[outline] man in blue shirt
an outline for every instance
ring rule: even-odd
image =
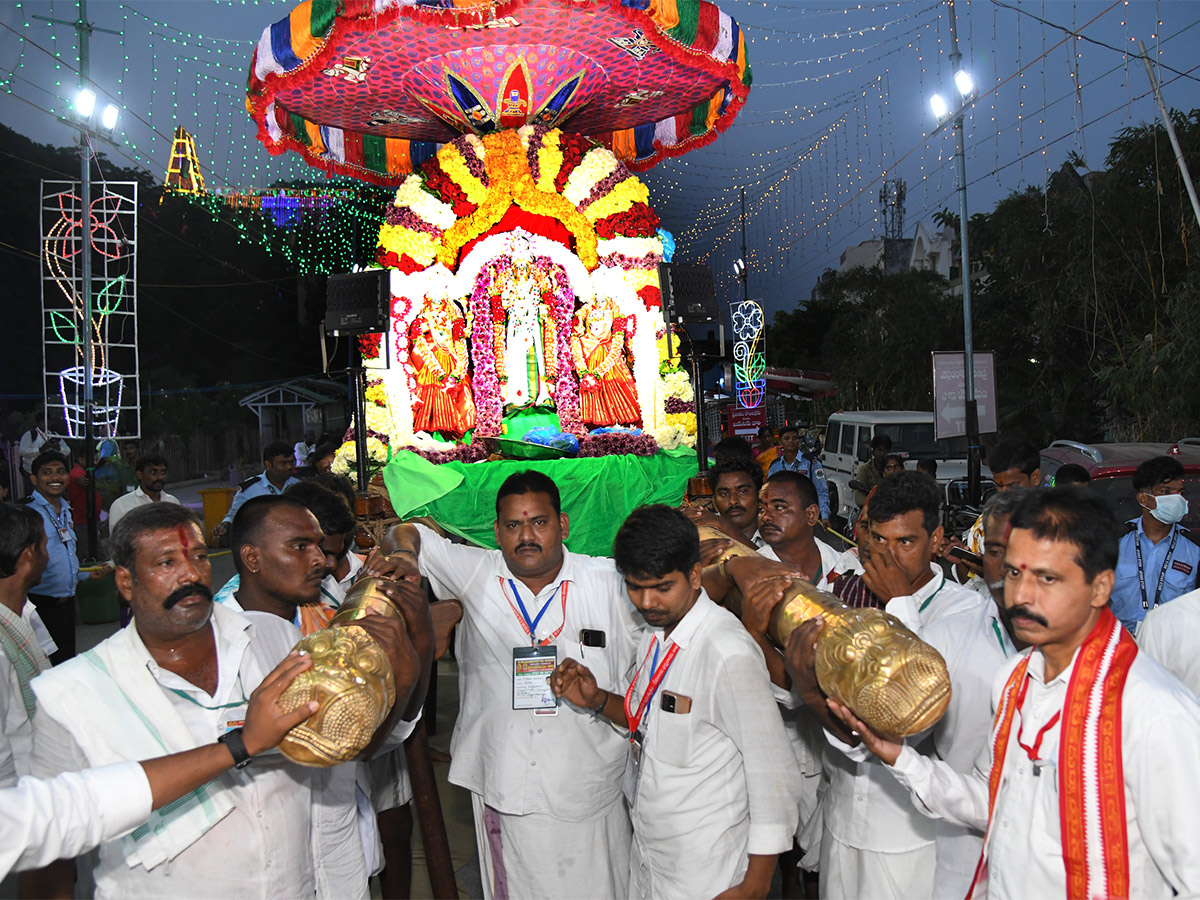
[[[51,663],[56,665],[75,656],[75,594],[77,582],[107,575],[106,569],[80,573],[71,509],[65,498],[68,482],[68,461],[61,453],[50,451],[36,457],[31,466],[31,475],[34,491],[28,503],[42,518],[47,540],[49,559],[41,581],[30,590],[29,597],[58,648],[50,657]]]
[[[264,469],[261,475],[248,479],[241,484],[233,499],[232,504],[222,521],[213,531],[213,538],[220,538],[227,533],[235,515],[245,501],[257,496],[278,495],[299,480],[293,476],[294,464],[293,448],[284,441],[274,441],[265,446],[263,453]]]
[[[1141,517],[1128,523],[1130,529],[1121,540],[1111,600],[1113,612],[1131,632],[1135,633],[1148,610],[1197,588],[1197,572],[1200,567],[1200,550],[1188,531],[1178,524],[1188,512],[1188,503],[1183,494],[1184,469],[1179,461],[1165,455],[1145,461],[1135,470],[1132,481],[1138,504],[1144,509]]]
[[[791,471],[806,475],[812,482],[817,492],[819,502],[821,523],[828,527],[830,520],[830,504],[828,487],[821,462],[812,455],[800,452],[800,440],[798,428],[786,425],[780,432],[780,453],[769,467],[768,477],[780,471]]]

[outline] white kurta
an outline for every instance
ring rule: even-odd
[[[311,774],[276,753],[258,758],[244,770],[231,769],[213,783],[231,790],[234,809],[174,859],[149,869],[128,867],[119,842],[102,843],[95,874],[98,898],[238,897],[247,898],[310,897],[314,892],[314,862],[311,843]],[[218,687],[213,697],[156,664],[136,633],[136,622],[107,640],[128,639],[162,690],[162,696],[199,746],[211,743],[227,730],[228,723],[244,719],[248,696],[279,661],[278,647],[290,648],[298,637],[292,625],[277,617],[252,623],[241,615],[215,605],[212,619],[218,658]],[[34,774],[43,777],[86,768],[91,764],[83,745],[105,743],[102,733],[76,739],[71,723],[58,721],[45,693],[39,691],[39,709],[34,721]],[[34,679],[35,692],[43,679],[54,679],[67,665],[85,673],[90,664],[85,657],[79,657]],[[356,886],[344,885],[344,892],[357,893]]]
[[[935,864],[936,825],[914,812],[905,794],[874,757],[855,762],[836,748],[827,744],[823,761],[831,782],[823,806],[825,832],[821,853],[822,893],[826,898],[848,897],[907,898],[932,894]],[[918,634],[942,617],[976,608],[980,595],[947,579],[939,567],[930,563],[932,578],[912,594],[891,599],[885,609]]]
[[[1180,682],[1146,654],[1140,653],[1131,665],[1122,696],[1122,755],[1130,868],[1130,897],[1159,898],[1200,894],[1200,781],[1193,776],[1200,753],[1200,704]],[[1044,657],[1034,650],[1028,667],[1029,685],[1023,708],[1014,720],[989,838],[988,898],[1062,897],[1066,895],[1056,763],[1059,744],[1059,724],[1046,729],[1040,748],[1039,759],[1051,762],[1039,773],[1017,739],[1019,730],[1026,745],[1061,711],[1075,661],[1049,683],[1044,682]],[[954,771],[947,763],[923,757],[906,746],[892,771],[912,792],[918,809],[980,830],[986,826],[991,751],[990,739],[969,775]],[[996,676],[991,699],[994,707],[1021,656],[1012,658]]]
[[[141,766],[135,762],[125,762],[79,772],[66,773],[44,780],[24,776],[15,787],[0,789],[0,879],[12,870],[42,867],[58,858],[73,858],[105,841],[117,838],[141,824],[151,814],[152,796],[149,782]]]
[[[941,617],[923,630],[922,638],[940,652],[946,662],[952,685],[950,704],[933,731],[933,753],[958,771],[968,771],[988,743],[992,721],[991,693],[996,674],[1017,651],[1000,621],[998,609],[990,594],[978,594],[975,607]],[[937,868],[934,875],[934,897],[946,900],[962,900],[968,893],[982,846],[983,832],[940,820],[936,824]]]
[[[750,855],[774,855],[790,849],[797,822],[799,776],[777,709],[760,649],[735,617],[702,594],[666,640],[661,629],[647,630],[639,646],[637,678],[630,701],[636,711],[650,681],[652,647],[658,646],[660,666],[673,643],[680,647],[639,723],[644,738],[640,764],[629,763],[626,793],[631,796],[634,835],[629,896],[644,898],[710,898],[743,879]],[[660,707],[666,690],[691,700],[690,713],[670,712]]]
[[[612,814],[626,819],[620,791],[627,749],[625,739],[606,722],[563,701],[554,717],[513,709],[513,648],[531,646],[518,615],[505,597],[514,579],[499,550],[485,550],[454,543],[417,524],[421,542],[419,565],[438,597],[459,599],[465,614],[457,632],[456,656],[459,664],[460,711],[452,739],[449,780],[479,795],[484,803],[506,816],[547,816],[559,821],[564,844],[574,844],[567,831],[579,827],[591,834],[596,819]],[[515,584],[531,617],[552,599],[535,632],[539,640],[557,632],[558,659],[574,658],[592,671],[600,687],[619,693],[629,681],[641,621],[629,600],[623,581],[611,560],[575,554],[564,548],[564,562],[557,579],[534,598],[521,582]],[[627,871],[626,859],[595,858],[579,856],[563,881],[552,865],[526,872],[506,866],[511,896],[610,895],[624,890]],[[580,640],[583,629],[604,632],[606,647],[582,647]],[[567,587],[565,613],[558,592],[563,581]],[[479,841],[480,859],[488,855],[487,842]],[[556,848],[545,847],[543,852],[552,859]],[[544,823],[533,827],[540,838]],[[510,832],[520,823],[505,823]]]
[[[1169,670],[1196,694],[1200,697],[1200,589],[1180,596],[1168,603],[1160,604],[1147,612],[1137,632],[1139,647]]]
[[[164,502],[180,504],[179,499],[165,491],[160,492],[160,501],[155,501],[145,493],[140,485],[132,491],[126,493],[114,500],[110,507],[108,521],[110,534],[122,518],[134,509],[157,502]]]

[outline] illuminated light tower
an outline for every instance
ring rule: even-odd
[[[981,472],[978,410],[974,385],[972,312],[965,158],[964,122],[965,112],[978,96],[977,86],[972,76],[960,67],[962,57],[958,43],[954,0],[948,1],[951,34],[951,49],[948,57],[955,72],[953,80],[962,101],[954,110],[941,95],[935,94],[930,99],[930,105],[938,123],[938,130],[948,121],[952,121],[956,138],[956,161],[958,185],[962,290],[964,329],[964,377],[966,432],[968,443],[968,503],[973,506],[980,503]]]

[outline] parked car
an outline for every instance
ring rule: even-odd
[[[823,465],[829,486],[831,512],[847,519],[858,509],[849,482],[855,479],[859,465],[870,458],[870,441],[877,435],[886,435],[892,439],[892,452],[901,455],[907,468],[914,468],[916,459],[929,458],[938,461],[937,481],[951,494],[963,493],[967,471],[967,442],[965,437],[935,439],[933,412],[908,410],[838,412],[830,416],[825,431]],[[995,488],[985,467],[983,486],[985,496]]]
[[[1110,502],[1119,520],[1123,522],[1140,516],[1142,511],[1136,500],[1132,482],[1133,473],[1140,464],[1150,458],[1167,455],[1178,459],[1184,466],[1184,491],[1192,500],[1188,514],[1183,521],[1184,526],[1193,530],[1200,528],[1200,438],[1185,438],[1173,443],[1131,442],[1109,442],[1086,444],[1068,440],[1057,440],[1040,452],[1043,483],[1052,486],[1055,472],[1063,465],[1071,463],[1083,466],[1091,477],[1091,489],[1098,491]]]

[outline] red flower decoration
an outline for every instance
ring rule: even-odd
[[[414,272],[423,271],[426,267],[421,265],[406,254],[398,255],[391,251],[387,251],[380,245],[376,251],[376,263],[383,267],[397,269],[406,274],[410,274]]]
[[[382,335],[382,333],[373,333],[359,336],[359,348],[363,357],[369,359],[374,359],[379,358]]]
[[[650,310],[661,307],[662,303],[661,298],[661,292],[659,288],[652,286],[647,286],[638,290],[637,293],[647,310]]]
[[[456,319],[453,324],[452,329],[452,338],[456,341],[462,339],[465,335],[465,322],[461,319]]]
[[[596,223],[596,235],[602,239],[612,239],[616,237],[653,237],[660,223],[659,217],[645,203],[636,203],[628,210],[603,218]]]

